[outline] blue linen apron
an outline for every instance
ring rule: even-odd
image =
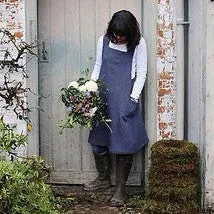
[[[93,145],[104,146],[108,147],[111,153],[120,154],[133,154],[141,149],[149,140],[146,133],[145,126],[143,121],[141,109],[139,108],[139,104],[134,102],[130,100],[130,96],[135,79],[131,81],[132,59],[133,61],[134,49],[124,52],[110,48],[109,47],[109,38],[104,35],[103,44],[102,63],[100,71],[99,78],[103,80],[107,90],[105,96],[106,101],[108,105],[108,114],[107,118],[111,118],[111,122],[109,124],[112,130],[112,134],[104,123],[94,124],[94,126],[90,133],[88,141]]]

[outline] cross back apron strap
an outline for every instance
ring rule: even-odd
[[[132,154],[136,152],[141,149],[144,145],[148,143],[148,139],[143,120],[142,115],[141,108],[140,110],[139,105],[130,100],[130,96],[134,82],[131,78],[132,62],[134,50],[129,50],[126,52],[122,52],[118,50],[113,49],[109,47],[109,40],[107,36],[104,36],[103,44],[102,63],[99,78],[103,80],[105,85],[107,89],[106,97],[105,98],[108,104],[108,118],[111,118],[110,126],[112,130],[112,134],[104,123],[95,124],[93,128],[90,132],[89,138],[89,142],[93,145],[108,146],[111,153],[120,154]]]

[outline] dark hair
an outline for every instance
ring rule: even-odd
[[[134,48],[138,45],[141,38],[140,30],[139,28],[139,24],[137,20],[133,14],[129,11],[125,10],[121,10],[113,14],[113,15],[108,25],[108,27],[106,33],[106,34],[112,42],[114,38],[114,34],[122,36],[126,36],[127,40],[127,48],[130,49]]]

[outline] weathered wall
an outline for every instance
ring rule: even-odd
[[[206,160],[205,175],[205,191],[206,203],[214,209],[214,148],[213,144],[214,138],[214,114],[213,110],[214,102],[214,1],[204,1],[204,7],[206,10],[205,17],[206,23],[204,26],[205,39],[206,43],[203,50],[205,50],[205,57],[203,63],[205,70],[204,76],[205,82],[204,86],[205,90],[206,95],[204,99],[205,101],[205,130],[204,135],[205,133],[206,151],[206,155],[205,162]]]
[[[204,1],[198,0],[189,0],[189,20],[190,24],[189,29],[189,67],[187,95],[188,101],[188,139],[193,142],[197,144],[200,150],[201,164],[201,180],[202,200],[202,204],[204,203],[205,187],[205,163],[205,148],[206,144],[205,133],[205,101],[206,97],[205,93],[205,63],[206,65],[205,56],[205,48],[206,44],[205,33],[206,20],[205,16],[206,12]]]
[[[24,19],[24,0],[0,0],[0,27],[3,28],[10,30],[14,32],[18,38],[22,38],[24,35],[24,26],[25,28]]]
[[[175,16],[174,1],[170,0],[158,0],[157,5],[157,67],[157,73],[158,77],[157,82],[157,89],[158,87],[157,98],[158,111],[157,114],[157,130],[157,139],[166,138],[176,138],[176,106],[175,83],[175,27]]]
[[[0,0],[0,28],[2,29],[6,29],[8,30],[15,35],[17,42],[22,39],[23,41],[25,38],[25,9],[24,0]],[[2,106],[6,105],[5,104],[1,98],[0,101],[0,115],[4,115],[4,119],[7,123],[11,124],[18,133],[22,133],[21,132],[25,133],[26,131],[26,123],[22,120],[17,120],[17,118],[14,112],[9,110],[6,112],[4,108]],[[25,80],[17,73],[10,77],[12,78],[22,82],[22,83],[25,87]],[[2,55],[1,53],[0,57],[4,57],[3,51],[6,47],[0,45],[0,53],[2,50]],[[0,75],[1,84],[2,83],[3,79],[4,72],[1,70]],[[19,155],[21,155],[25,152],[23,148],[20,148],[19,153]],[[15,55],[16,53],[12,47],[10,47],[11,52]]]

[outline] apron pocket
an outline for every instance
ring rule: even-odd
[[[129,99],[126,106],[125,111],[125,112],[124,116],[129,117],[127,116],[132,116],[137,108],[138,104],[138,103],[135,102],[130,99]]]

